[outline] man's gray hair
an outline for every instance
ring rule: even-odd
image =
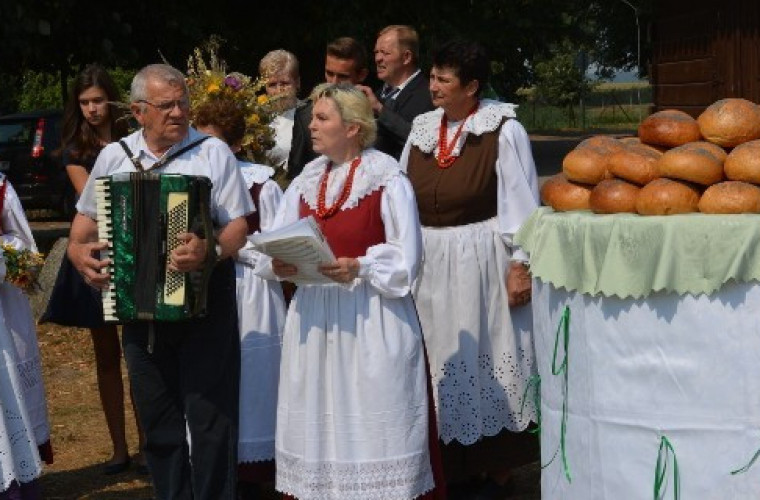
[[[146,66],[137,73],[132,81],[130,91],[130,102],[134,103],[148,99],[147,90],[147,82],[151,79],[162,81],[172,86],[178,86],[182,88],[187,95],[188,91],[185,77],[178,69],[166,64],[152,64]]]

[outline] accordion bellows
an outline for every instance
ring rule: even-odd
[[[211,181],[207,177],[176,174],[159,174],[147,172],[118,173],[96,179],[97,220],[99,240],[108,242],[109,248],[101,254],[101,258],[110,258],[111,262],[107,269],[111,277],[110,286],[103,291],[104,321],[122,323],[144,320],[163,321],[179,321],[205,315],[206,291],[213,264],[209,263],[202,271],[186,273],[171,271],[167,268],[171,251],[179,245],[177,234],[191,232],[207,240],[207,255],[214,255],[213,228],[210,212]]]

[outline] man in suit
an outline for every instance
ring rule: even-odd
[[[374,49],[377,77],[385,83],[377,96],[367,86],[358,86],[369,98],[377,119],[378,128],[375,148],[398,159],[410,132],[412,121],[417,115],[433,110],[428,81],[419,68],[419,38],[413,27],[402,25],[390,25],[379,32]]]
[[[352,37],[341,37],[329,43],[326,48],[325,69],[325,81],[329,83],[349,82],[355,84],[362,83],[369,73],[367,53],[363,46]],[[291,147],[288,160],[287,180],[292,180],[299,174],[307,163],[318,156],[312,149],[311,138],[309,127],[312,117],[312,102],[306,101],[295,110]]]

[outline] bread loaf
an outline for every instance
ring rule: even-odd
[[[760,140],[753,140],[742,144],[734,148],[725,160],[724,167],[725,174],[728,179],[736,181],[741,181],[760,184]]]
[[[599,214],[628,213],[636,213],[636,201],[640,188],[628,182],[618,179],[608,179],[601,182],[592,189],[589,200],[590,207],[592,211]]]
[[[589,199],[592,187],[585,185],[572,182],[567,179],[564,174],[559,173],[546,180],[541,188],[541,199],[544,204],[552,207],[556,211],[589,210]]]
[[[721,214],[760,213],[760,187],[748,183],[736,181],[726,181],[710,186],[703,194],[698,205],[700,211],[704,213]]]
[[[598,183],[602,180],[610,177],[607,171],[607,166],[608,152],[597,147],[588,145],[577,147],[570,151],[563,160],[563,171],[569,180],[581,183],[594,185]]]
[[[724,147],[734,147],[745,142],[760,138],[760,107],[748,100],[737,98],[728,98],[717,101],[708,107],[699,116],[697,120],[702,135],[708,141]]]
[[[686,143],[700,140],[701,136],[699,127],[695,119],[686,113],[678,110],[664,110],[652,114],[643,120],[638,129],[638,136],[643,143],[669,147],[676,147]]]
[[[639,146],[645,148],[654,152],[660,155],[669,149],[667,147],[648,144],[643,143],[638,137],[626,137],[618,140],[625,146]]]
[[[580,148],[591,147],[596,149],[603,153],[611,153],[620,149],[624,146],[620,141],[613,137],[604,135],[597,135],[585,139],[578,144],[575,148]]]
[[[617,152],[613,153],[608,157],[607,166],[609,172],[614,176],[639,185],[643,185],[658,177],[657,161],[662,154],[640,145],[632,145],[624,148]]]
[[[640,189],[636,203],[636,209],[639,214],[646,215],[668,215],[693,212],[697,212],[700,194],[698,189],[687,183],[661,178],[656,179]]]
[[[682,145],[686,149],[701,149],[706,151],[715,157],[715,158],[719,163],[723,164],[726,158],[728,153],[722,147],[715,144],[705,141],[695,141],[697,142],[692,142]]]
[[[723,167],[714,154],[701,147],[690,145],[683,145],[665,152],[657,161],[657,168],[661,177],[688,181],[707,186],[714,184],[723,180]]]

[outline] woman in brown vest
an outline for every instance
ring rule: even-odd
[[[351,84],[322,84],[312,92],[313,112],[310,130],[314,150],[322,156],[307,164],[286,190],[274,226],[280,228],[309,216],[314,217],[337,260],[320,266],[323,282],[299,285],[288,311],[284,333],[276,434],[277,489],[299,499],[368,500],[438,498],[431,464],[430,435],[431,410],[421,333],[410,290],[419,264],[421,241],[417,211],[411,186],[394,158],[367,147],[373,142],[377,126],[367,97]],[[285,280],[297,273],[297,267],[274,259],[271,270]]]
[[[530,306],[530,277],[526,267],[527,256],[511,242],[513,235],[538,204],[537,176],[527,133],[515,118],[515,105],[480,98],[489,77],[489,60],[480,44],[456,39],[441,46],[434,54],[430,80],[431,97],[437,109],[416,118],[400,161],[414,187],[423,230],[423,264],[413,288],[430,360],[446,477],[471,491],[475,486],[464,482],[488,472],[490,479],[481,498],[504,496],[510,467],[536,459],[536,437],[521,434],[536,416],[531,401],[521,413],[522,397],[529,379],[534,372]]]

